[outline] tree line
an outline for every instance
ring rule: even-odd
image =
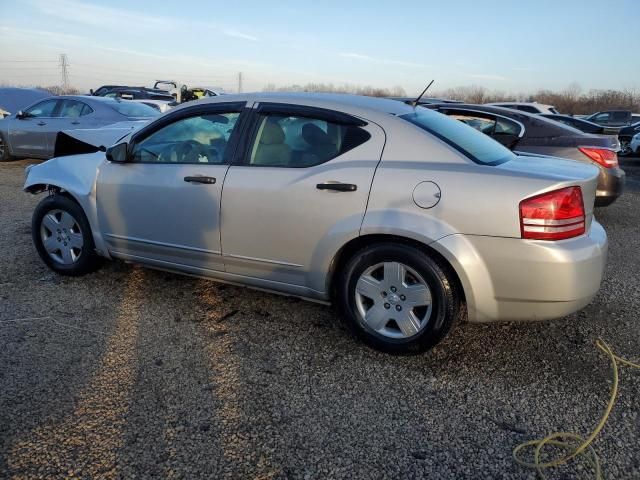
[[[603,110],[622,109],[640,113],[640,88],[629,88],[620,90],[610,89],[591,89],[584,92],[579,85],[574,83],[561,90],[540,89],[534,93],[509,93],[496,90],[490,90],[481,86],[465,86],[427,92],[426,96],[463,101],[476,104],[513,101],[536,102],[555,106],[560,112],[568,114],[588,114]],[[341,85],[336,85],[329,83],[308,83],[303,85],[297,84],[285,86],[267,85],[263,91],[315,92],[346,93],[379,97],[397,96],[401,97],[408,96],[401,86],[386,88],[345,84]]]

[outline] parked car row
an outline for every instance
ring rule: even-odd
[[[578,129],[586,133],[617,136],[620,143],[619,155],[624,156],[634,153],[631,147],[631,141],[633,136],[640,131],[640,115],[627,110],[614,110],[598,112],[591,115],[580,116],[562,115],[553,106],[540,104],[533,102],[501,102],[487,105],[500,106],[543,116]]]
[[[180,106],[124,137],[104,152],[59,157],[28,168],[24,189],[30,193],[49,192],[34,210],[31,229],[37,253],[52,270],[65,275],[83,275],[100,267],[101,258],[126,260],[165,270],[189,274],[335,304],[352,329],[368,344],[388,352],[419,353],[438,343],[457,321],[538,320],[568,315],[589,303],[599,289],[606,257],[607,236],[592,214],[601,172],[594,162],[565,160],[536,154],[579,149],[579,141],[548,147],[537,139],[561,124],[499,107],[441,104],[426,108],[397,101],[348,95],[276,93],[218,97]],[[609,151],[603,142],[590,148]],[[512,149],[536,152],[515,155]]]
[[[592,134],[588,134],[559,122],[550,120],[541,115],[533,114],[521,110],[491,105],[480,105],[439,103],[423,103],[424,106],[459,120],[489,136],[517,154],[538,155],[566,158],[594,165],[599,169],[598,185],[595,202],[596,206],[605,206],[611,204],[623,193],[625,174],[619,167],[616,151],[620,148],[616,137]]]

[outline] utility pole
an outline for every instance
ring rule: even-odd
[[[238,75],[238,93],[242,93],[243,89],[243,83],[242,72],[239,72]]]
[[[60,54],[60,61],[59,65],[61,69],[61,77],[62,87],[65,92],[69,89],[68,67],[69,67],[67,56],[64,52],[63,54]]]

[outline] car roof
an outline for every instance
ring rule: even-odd
[[[402,102],[384,98],[347,94],[329,93],[293,92],[257,92],[259,93],[236,94],[224,95],[197,100],[199,105],[210,103],[244,102],[248,101],[263,102],[288,103],[337,110],[356,115],[366,115],[367,113],[401,115],[413,112],[414,108]],[[177,108],[187,108],[191,102],[189,102]]]

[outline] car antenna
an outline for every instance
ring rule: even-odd
[[[410,103],[412,105],[410,106],[416,107],[421,98],[423,97],[426,92],[434,82],[435,80],[436,79],[432,79],[431,81],[418,97]]]

